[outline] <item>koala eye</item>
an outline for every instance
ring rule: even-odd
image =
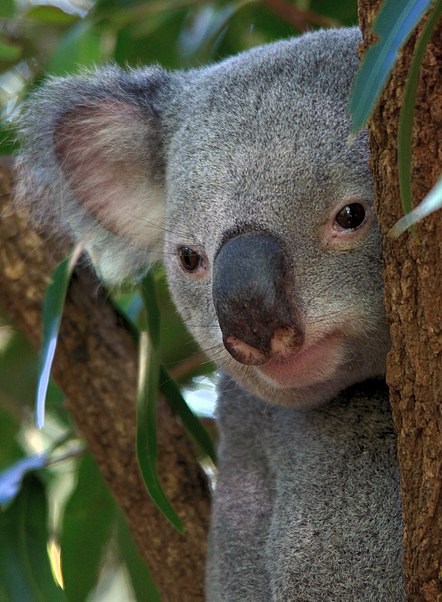
[[[196,272],[199,268],[203,267],[203,257],[191,248],[186,246],[178,247],[178,254],[181,265],[184,271],[191,272]]]
[[[344,206],[337,214],[335,218],[335,223],[341,228],[345,230],[354,230],[361,226],[365,219],[366,214],[365,209],[363,205],[359,203],[351,203],[351,204]]]

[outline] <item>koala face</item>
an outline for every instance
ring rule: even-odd
[[[373,197],[366,132],[349,144],[350,122],[346,103],[358,62],[356,49],[360,37],[356,29],[318,32],[250,51],[211,67],[185,73],[168,74],[156,69],[126,72],[113,68],[74,78],[54,80],[33,99],[22,120],[23,153],[19,163],[20,179],[19,197],[39,199],[35,212],[60,224],[77,238],[84,238],[93,261],[106,280],[115,281],[129,271],[139,271],[162,256],[165,263],[172,296],[186,324],[205,352],[245,388],[270,402],[299,406],[318,405],[349,385],[383,373],[388,340],[382,304],[379,232],[373,216]]]
[[[349,145],[350,120],[346,110],[349,89],[357,64],[355,49],[356,32],[346,36],[332,36],[327,46],[321,46],[321,35],[309,35],[310,48],[300,47],[299,41],[282,43],[241,56],[197,75],[184,104],[187,108],[182,124],[172,140],[167,175],[168,204],[165,253],[168,277],[173,298],[191,332],[211,358],[250,391],[272,402],[302,406],[321,403],[348,385],[383,373],[388,337],[383,315],[379,231],[373,215],[373,190],[368,164],[368,146],[365,132]]]

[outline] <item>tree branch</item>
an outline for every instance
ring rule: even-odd
[[[439,210],[417,225],[418,241],[408,232],[395,241],[385,239],[383,248],[385,264],[384,275],[386,309],[392,337],[392,348],[388,358],[387,373],[393,417],[398,435],[398,455],[400,465],[404,520],[404,563],[407,591],[410,601],[442,601],[442,490],[441,486],[442,464],[442,313],[440,309],[442,285],[442,214]],[[394,70],[370,123],[370,139],[377,211],[382,230],[385,234],[402,215],[397,168],[397,135],[403,88],[407,77],[411,57],[418,34],[414,33],[400,54]],[[414,122],[413,145],[413,197],[416,205],[436,182],[442,169],[442,21],[437,28],[427,49],[421,69]],[[369,30],[380,5],[380,0],[359,0],[360,22],[366,45],[370,42]]]
[[[174,530],[152,504],[140,476],[134,452],[135,447],[136,351],[134,343],[108,302],[94,276],[85,269],[76,270],[69,290],[54,367],[54,377],[66,396],[66,403],[95,457],[116,501],[126,515],[130,528],[142,554],[148,563],[164,601],[196,602],[203,599],[203,582],[206,533],[208,524],[209,498],[205,479],[196,461],[188,439],[164,400],[160,399],[158,410],[158,470],[166,493],[186,526],[186,532],[183,537]],[[40,343],[42,300],[51,273],[61,257],[60,250],[50,249],[43,236],[32,228],[25,213],[16,211],[11,202],[11,163],[3,159],[0,164],[0,306],[37,347]]]

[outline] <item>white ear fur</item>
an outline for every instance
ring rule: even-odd
[[[158,135],[152,117],[145,114],[140,109],[122,102],[113,100],[94,105],[79,106],[61,116],[55,125],[53,138],[55,153],[65,180],[75,197],[81,209],[95,219],[98,225],[118,237],[124,237],[128,242],[144,248],[151,248],[153,241],[162,238],[164,219],[164,192],[160,162],[159,157],[153,154],[162,152],[158,147]]]

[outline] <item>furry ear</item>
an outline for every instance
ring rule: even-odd
[[[22,151],[18,161],[18,179],[17,196],[20,202],[27,204],[37,219],[56,225],[56,230],[69,231],[76,240],[82,240],[101,277],[108,282],[117,282],[131,273],[139,273],[161,257],[165,214],[165,193],[164,189],[165,157],[170,129],[170,117],[165,127],[163,114],[173,93],[174,77],[156,69],[128,72],[112,67],[84,76],[51,80],[32,96],[20,119]]]

